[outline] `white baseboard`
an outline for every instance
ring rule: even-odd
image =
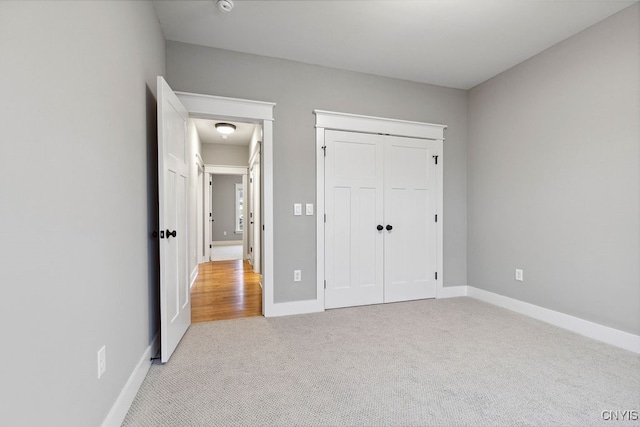
[[[232,241],[212,241],[212,245],[215,246],[229,246],[242,245],[244,241],[240,240],[234,240]]]
[[[305,301],[301,301],[271,304],[265,312],[265,317],[274,317],[309,313],[320,312],[324,311],[324,305],[317,300],[307,300]]]
[[[437,292],[436,299],[449,298],[456,297],[467,296],[467,285],[462,285],[460,286],[456,286],[442,287],[438,289],[437,288]]]
[[[625,349],[636,353],[640,353],[640,336],[615,329],[559,312],[548,309],[498,294],[487,291],[470,286],[467,286],[467,296],[505,308],[574,332],[593,339]]]
[[[192,288],[198,275],[199,270],[199,266],[197,264],[190,275],[190,289]]]
[[[151,358],[157,353],[159,346],[159,342],[158,335],[156,335],[149,346],[145,350],[117,399],[102,424],[102,427],[117,427],[121,426],[139,389],[143,382],[151,365]]]

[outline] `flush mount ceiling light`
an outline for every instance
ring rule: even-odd
[[[229,12],[234,8],[234,4],[233,0],[217,0],[217,5],[219,9],[223,12]]]
[[[236,129],[236,126],[232,124],[228,123],[216,123],[215,126],[216,130],[220,133],[224,135],[228,135],[234,133]]]

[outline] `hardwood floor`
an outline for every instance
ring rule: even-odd
[[[258,316],[262,315],[262,290],[260,286],[261,275],[253,273],[252,268],[248,261],[236,260],[232,261],[217,261],[200,264],[199,273],[191,292],[191,311],[193,323],[247,317]]]

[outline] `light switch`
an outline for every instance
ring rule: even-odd
[[[306,206],[306,215],[313,215],[314,208],[312,203],[307,203]]]
[[[302,204],[300,203],[294,203],[294,216],[295,214],[297,216],[302,215]]]

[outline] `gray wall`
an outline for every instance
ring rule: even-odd
[[[157,224],[155,75],[164,74],[165,44],[151,3],[145,2],[0,2],[0,7],[0,111],[2,118],[0,129],[0,219],[3,227],[0,249],[0,276],[3,292],[0,302],[2,349],[0,356],[0,423],[9,426],[98,426],[103,421],[157,330],[157,252],[148,232]],[[101,380],[97,379],[96,352],[106,343],[107,369]]]
[[[213,165],[236,166],[247,167],[249,159],[249,146],[238,146],[227,144],[216,144],[206,143],[202,145],[202,153],[203,161],[207,164]]]
[[[315,203],[315,117],[312,112],[318,109],[446,124],[444,194],[444,285],[466,285],[466,158],[466,91],[458,90],[303,64],[295,62],[233,52],[174,42],[167,42],[167,80],[175,90],[275,102],[274,143],[274,252],[275,271],[274,296],[276,302],[315,299],[316,275],[316,255],[315,216],[293,217],[293,203]],[[292,271],[301,268],[303,281],[293,284]]]
[[[242,233],[235,235],[235,183],[242,183],[242,175],[212,175],[212,208],[213,214],[212,233],[213,241],[238,241],[242,240]]]
[[[639,8],[637,4],[472,89],[469,94],[468,197],[469,221],[469,285],[579,317],[636,334],[640,333],[640,141],[640,40]],[[524,268],[524,282],[514,282],[514,268]]]

